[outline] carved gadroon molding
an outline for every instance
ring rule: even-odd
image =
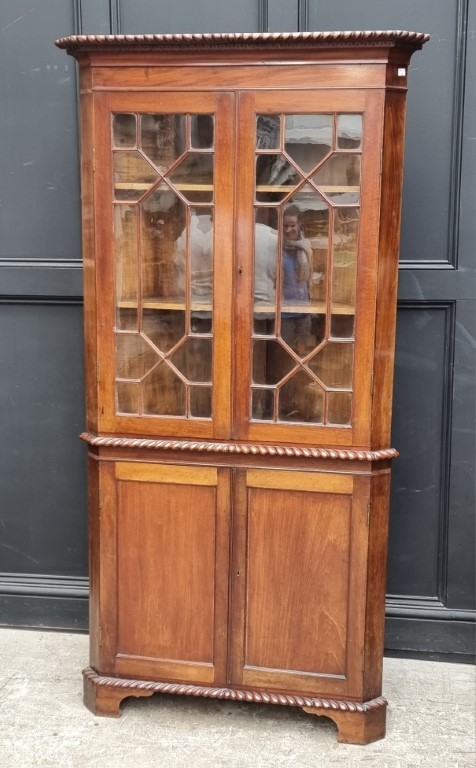
[[[95,686],[124,691],[124,699],[127,695],[127,691],[133,691],[146,693],[159,693],[218,699],[291,706],[338,712],[364,713],[387,707],[387,700],[382,696],[366,702],[356,702],[316,698],[312,697],[224,688],[217,688],[178,683],[167,683],[127,679],[120,679],[98,675],[91,667],[84,669],[82,675]]]
[[[80,438],[94,447],[111,448],[124,448],[161,450],[190,451],[229,454],[237,454],[290,457],[316,459],[336,459],[358,461],[377,461],[396,458],[399,454],[395,449],[391,448],[379,450],[356,450],[337,448],[330,448],[245,444],[236,443],[177,440],[168,440],[106,436],[97,436],[87,433],[81,433]]]
[[[383,47],[391,45],[418,47],[429,40],[430,35],[409,31],[387,31],[304,32],[248,33],[168,34],[119,35],[79,35],[64,37],[56,40],[56,45],[70,52],[82,51],[107,50],[111,48],[118,50],[156,50],[160,48],[174,49],[195,48],[205,49],[214,48],[249,48],[270,45],[274,47],[289,48],[300,46],[321,47],[326,48],[343,46],[350,47]]]

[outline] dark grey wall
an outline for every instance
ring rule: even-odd
[[[52,45],[55,38],[71,33],[123,33],[406,28],[430,33],[433,40],[412,58],[408,104],[393,439],[402,456],[394,462],[388,590],[387,649],[474,654],[474,515],[475,329],[476,157],[476,4],[471,0],[282,0],[244,0],[235,4],[217,0],[171,3],[160,0],[53,0],[33,6],[23,0],[3,0],[0,9],[0,140],[0,420],[3,436],[0,458],[0,624],[86,628],[87,574],[84,449],[77,438],[83,423],[80,233],[76,71],[74,61]]]

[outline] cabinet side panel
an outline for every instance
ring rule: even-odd
[[[83,273],[84,297],[84,329],[86,392],[86,428],[95,433],[98,429],[98,409],[96,376],[97,354],[96,280],[95,267],[95,240],[94,209],[93,138],[94,112],[92,91],[90,90],[91,70],[82,68],[80,72],[81,91],[80,112],[81,136],[81,189],[82,223]]]
[[[370,496],[369,535],[367,583],[364,671],[364,697],[370,699],[380,696],[382,691],[382,665],[384,646],[385,612],[385,601],[387,562],[389,507],[390,469],[372,477]]]
[[[390,439],[390,430],[392,406],[397,291],[398,285],[398,256],[399,252],[403,169],[402,159],[405,118],[405,92],[389,92],[386,96],[383,149],[379,257],[374,368],[374,395],[372,417],[371,447],[375,449],[388,447]]]
[[[119,481],[118,488],[118,654],[191,662],[211,663],[213,659],[215,532],[215,488],[211,487]]]
[[[89,624],[90,646],[90,664],[98,670],[99,664],[99,633],[100,619],[99,578],[100,572],[99,565],[99,543],[100,539],[99,520],[99,468],[98,461],[89,456],[88,463],[88,527],[89,549]]]

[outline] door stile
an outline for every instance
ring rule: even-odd
[[[242,92],[237,95],[237,156],[239,163],[236,169],[236,220],[234,269],[236,280],[236,296],[234,316],[234,355],[234,392],[233,437],[245,440],[248,436],[249,402],[249,386],[251,379],[251,348],[254,265],[254,190],[255,172],[254,149],[255,138],[254,93]]]

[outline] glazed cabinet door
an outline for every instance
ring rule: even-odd
[[[310,91],[242,93],[239,100],[240,121],[237,208],[237,362],[236,435],[245,440],[364,446],[369,440],[377,270],[378,228],[383,97],[378,91]]]
[[[366,584],[368,479],[357,479],[347,474],[300,471],[249,469],[238,473],[234,519],[234,550],[232,568],[232,646],[228,682],[248,688],[270,689],[308,694],[360,696],[363,658],[360,651],[363,646]]]
[[[132,462],[117,462],[103,466],[101,482],[104,501],[101,516],[99,540],[94,546],[102,548],[96,585],[100,590],[100,615],[103,660],[98,664],[109,666],[112,673],[134,678],[195,682],[203,684],[224,684],[225,678],[227,644],[229,545],[230,471],[215,468]]]
[[[230,429],[231,272],[233,219],[233,113],[234,95],[227,93],[161,93],[95,93],[94,173],[96,278],[98,335],[96,368],[100,407],[98,417],[99,431],[184,437],[229,437]]]

